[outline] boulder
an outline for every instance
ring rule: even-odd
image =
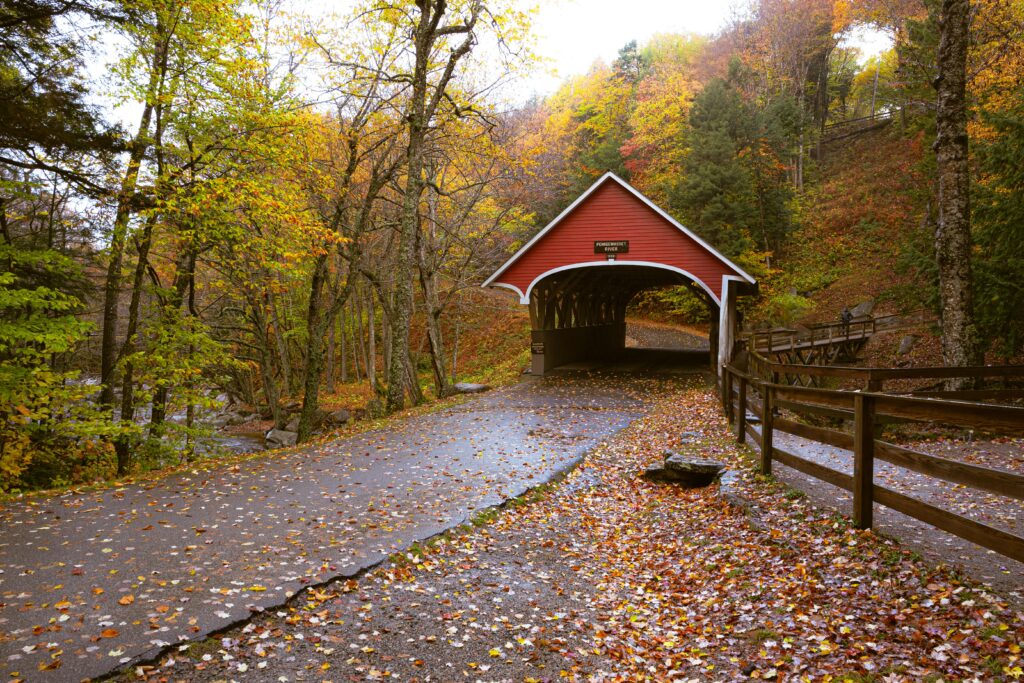
[[[330,425],[342,425],[348,423],[352,418],[351,413],[345,409],[341,409],[336,411],[328,413],[323,416],[323,423]]]
[[[703,487],[712,484],[725,468],[723,463],[713,460],[671,452],[666,454],[664,465],[660,467],[653,467],[648,469],[644,476],[650,480],[676,484],[689,488]]]
[[[288,430],[270,429],[265,436],[265,444],[268,449],[280,448],[295,445],[297,440],[297,432]]]
[[[903,337],[900,342],[897,352],[898,355],[903,356],[909,354],[916,344],[918,337],[912,334]]]
[[[873,311],[875,304],[875,300],[866,300],[853,307],[850,312],[853,319],[860,319],[869,317]]]
[[[486,392],[492,388],[488,384],[464,383],[461,382],[454,385],[454,390],[458,393],[465,393],[469,394]]]
[[[300,419],[300,414],[295,414],[289,419],[285,425],[284,430],[291,432],[297,432]]]
[[[234,426],[242,424],[248,421],[248,416],[237,413],[232,412],[225,415],[225,422],[227,426]]]

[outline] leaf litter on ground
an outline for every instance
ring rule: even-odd
[[[775,482],[756,475],[751,451],[733,442],[712,391],[690,380],[632,379],[630,389],[658,397],[653,410],[604,442],[556,486],[511,502],[501,514],[481,516],[479,522],[398,555],[368,575],[306,592],[286,607],[258,617],[214,643],[179,646],[179,651],[130,675],[156,681],[203,680],[602,681],[726,680],[825,681],[1019,681],[1024,618],[996,595],[947,567],[931,567],[890,539],[853,528],[845,517],[815,507]],[[648,482],[638,475],[670,449],[725,460],[730,470],[727,497],[718,485],[694,491]]]

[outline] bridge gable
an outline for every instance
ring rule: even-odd
[[[491,276],[484,284],[509,288],[519,293],[522,303],[528,303],[533,286],[545,276],[561,270],[589,266],[644,265],[674,271],[696,282],[717,301],[721,301],[724,279],[736,279],[753,283],[754,279],[611,172],[607,173]],[[628,253],[616,254],[613,261],[605,253],[595,253],[595,241],[628,241]]]

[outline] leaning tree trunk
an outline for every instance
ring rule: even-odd
[[[966,85],[966,67],[969,36],[969,0],[942,0],[940,22],[940,40],[938,50],[938,75],[934,84],[937,91],[936,135],[934,146],[936,155],[938,186],[938,220],[935,237],[941,307],[943,361],[948,366],[966,366],[980,362],[979,346],[974,323],[971,263],[971,252]],[[950,390],[966,388],[972,383],[964,378],[955,378],[946,383]]]

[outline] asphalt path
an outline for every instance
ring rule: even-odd
[[[306,586],[356,574],[411,544],[463,523],[480,510],[517,496],[575,463],[588,450],[641,415],[646,401],[612,378],[581,376],[536,379],[486,394],[455,407],[399,421],[390,427],[209,470],[178,473],[153,482],[6,504],[0,510],[0,675],[32,681],[75,681],[98,676],[151,657],[173,644],[198,639],[283,602]]]

